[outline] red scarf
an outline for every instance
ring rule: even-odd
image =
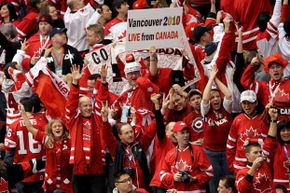
[[[82,136],[83,142],[83,151],[85,156],[86,164],[90,164],[91,158],[91,148],[92,132],[92,121],[89,119],[84,118],[83,121],[83,132]]]

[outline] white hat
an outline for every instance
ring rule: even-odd
[[[254,91],[250,90],[246,90],[242,92],[240,98],[240,102],[242,103],[243,101],[247,101],[252,103],[256,102],[257,98],[256,93]]]
[[[131,73],[132,72],[136,72],[140,71],[140,65],[135,61],[127,63],[126,62],[124,70],[125,74]]]

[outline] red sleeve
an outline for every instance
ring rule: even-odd
[[[91,74],[88,68],[88,66],[86,66],[83,71],[83,73],[81,79],[79,81],[79,86],[82,87],[87,88],[87,84],[88,78]]]
[[[30,62],[31,58],[24,58],[24,59],[21,64],[21,65],[25,70],[29,71],[30,69]]]
[[[218,70],[218,76],[220,79],[222,75],[225,74],[227,64],[230,60],[230,47],[232,42],[234,42],[234,38],[235,38],[232,33],[225,33],[221,42],[220,51],[219,49],[218,57],[216,61],[216,65]]]
[[[101,135],[102,133],[102,139],[107,148],[108,148],[109,152],[113,158],[113,160],[116,152],[117,144],[117,140],[113,134],[110,124],[107,122],[102,122],[103,124],[102,130]]]
[[[264,143],[262,147],[264,154],[266,154],[267,157],[272,157],[277,148],[277,142],[276,138],[274,138],[267,136],[269,137],[265,138]]]
[[[68,94],[68,96],[65,107],[65,118],[67,126],[68,129],[73,128],[72,125],[72,124],[77,113],[79,100],[79,91],[80,91],[78,86],[76,86],[72,85]]]
[[[247,174],[247,170],[243,170],[245,169],[241,170],[237,173],[236,181],[236,185],[237,189],[239,192],[240,193],[247,193],[252,192],[253,188],[252,182],[251,184],[246,178],[245,178]]]
[[[41,142],[43,145],[45,142],[46,136],[45,132],[41,131],[38,130],[38,131],[34,137],[35,140]]]
[[[37,27],[38,23],[36,20],[36,18],[38,14],[36,12],[32,12],[25,16],[21,22],[17,24],[16,28],[20,39],[22,39],[27,36]]]
[[[229,168],[231,171],[235,171],[234,170],[233,164],[236,152],[237,141],[238,139],[237,132],[238,128],[236,126],[236,120],[234,120],[234,121],[230,129],[230,130],[227,141],[226,150],[226,155]]]
[[[146,152],[152,141],[156,134],[156,122],[157,121],[153,120],[150,125],[146,128],[145,129],[142,133],[140,137],[140,143],[141,143],[144,150]]]
[[[196,176],[200,185],[204,185],[205,184],[210,180],[213,175],[213,169],[211,164],[207,156],[203,150],[199,147],[193,149],[198,150],[198,154],[197,156],[198,162],[198,166],[200,171]]]
[[[151,82],[148,78],[144,77],[140,77],[136,80],[136,84],[149,95],[150,98],[151,96],[151,94],[155,93],[159,93],[159,87]]]
[[[171,168],[172,162],[170,160],[171,158],[170,153],[167,153],[166,155],[160,171],[160,181],[167,189],[171,189],[175,187],[174,184],[174,175],[175,174],[171,173]]]
[[[241,83],[244,88],[249,89],[255,90],[256,86],[256,82],[254,78],[254,76],[257,69],[258,71],[259,66],[257,67],[253,67],[251,66],[253,65],[249,64],[242,75],[241,79]]]
[[[282,6],[281,19],[280,23],[284,23],[288,15],[288,11],[289,7],[290,6],[286,5],[283,4]]]

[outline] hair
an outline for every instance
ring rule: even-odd
[[[127,172],[123,170],[120,171],[114,174],[114,182],[118,181],[118,179],[119,181],[122,175],[126,175],[126,174],[130,176],[131,175]]]
[[[120,134],[121,136],[122,132],[121,128],[127,125],[131,126],[130,127],[132,126],[128,123],[123,123],[117,126],[117,132],[119,136]]]
[[[9,18],[10,22],[11,22],[17,19],[18,18],[16,13],[15,8],[13,4],[9,2],[3,2],[0,6],[0,10],[3,6],[7,6],[7,7],[9,11]]]
[[[100,5],[99,9],[100,13],[99,11],[100,14],[103,10],[104,5],[105,6],[109,7],[109,6],[105,4],[101,4],[103,5]]]
[[[260,31],[264,32],[266,30],[268,21],[269,21],[271,17],[269,12],[261,12],[258,18],[257,19],[257,23],[260,29]]]
[[[7,63],[5,66],[4,64],[4,69],[3,69],[5,77],[7,78],[5,79],[11,79],[11,77],[9,73],[8,72],[9,67],[13,67],[11,68],[16,69],[17,62],[11,62]]]
[[[234,176],[228,175],[224,175],[226,176],[222,176],[220,180],[224,181],[226,183],[224,184],[226,188],[231,188],[233,192],[233,193],[237,193],[238,192],[235,186],[235,180]]]
[[[275,189],[282,189],[283,193],[287,193],[287,188],[281,184],[277,184],[275,187]]]
[[[96,79],[101,77],[100,74],[93,74],[89,76],[88,79],[89,80],[96,80]]]
[[[11,23],[6,23],[2,25],[0,30],[1,32],[6,38],[9,37],[12,39],[16,38],[17,36],[17,31],[15,26]]]
[[[25,112],[29,112],[32,113],[33,111],[34,104],[33,103],[32,99],[28,97],[25,97],[21,99],[20,102],[24,107]]]
[[[30,0],[30,6],[34,8],[38,9],[37,5],[41,3],[42,0]]]
[[[250,152],[253,147],[261,147],[261,145],[259,143],[255,142],[251,142],[245,146],[245,153],[250,153]]]
[[[41,101],[39,97],[36,93],[33,93],[31,97],[30,97],[34,105],[33,108],[34,106],[34,111],[32,112],[36,113],[40,112],[41,108]]]
[[[46,132],[48,139],[46,143],[47,147],[49,148],[53,148],[55,140],[54,136],[52,132],[52,125],[57,122],[61,123],[62,124],[64,133],[63,132],[64,139],[68,139],[69,138],[69,134],[66,128],[66,126],[64,122],[59,118],[55,118],[57,119],[52,119],[48,124],[46,127]]]
[[[286,129],[284,128],[290,129],[290,121],[288,120],[283,120],[279,122],[277,126],[277,136],[278,142],[282,145],[286,142],[282,140],[281,135],[281,133],[280,135],[282,129]]]
[[[113,9],[116,11],[117,11],[117,9],[121,8],[121,5],[125,3],[127,3],[127,1],[125,0],[114,0],[112,4]]]
[[[105,35],[104,34],[104,29],[102,25],[100,24],[91,24],[93,25],[89,25],[87,28],[87,30],[92,31],[96,34],[100,36],[99,37],[103,40]]]
[[[285,21],[283,27],[286,33],[286,37],[290,37],[290,16],[288,16]]]
[[[73,10],[75,5],[78,0],[67,0],[67,6],[72,10]]]

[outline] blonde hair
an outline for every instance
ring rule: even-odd
[[[57,119],[52,119],[48,124],[45,131],[47,135],[48,139],[46,143],[46,146],[49,148],[53,148],[55,142],[55,138],[52,132],[52,125],[57,122],[61,123],[63,127],[63,137],[64,139],[68,139],[69,138],[69,134],[66,128],[66,126],[64,122],[59,118],[55,118]]]

